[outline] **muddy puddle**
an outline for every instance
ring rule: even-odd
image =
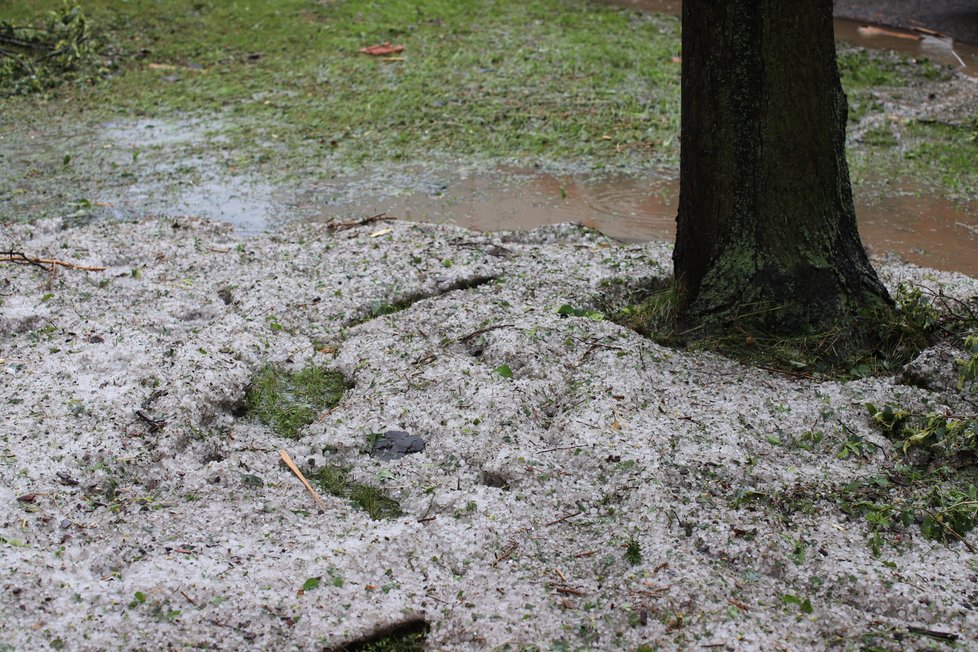
[[[598,230],[610,237],[621,241],[672,240],[675,233],[675,220],[679,195],[678,180],[653,175],[637,176],[556,175],[527,170],[504,169],[489,173],[472,175],[454,182],[429,180],[427,189],[384,199],[357,202],[356,211],[362,216],[384,213],[401,219],[448,223],[481,230],[527,229],[547,224],[573,221]],[[863,241],[873,254],[892,252],[913,263],[945,271],[959,271],[978,278],[978,203],[957,204],[942,198],[920,193],[911,181],[889,185],[883,193],[874,192],[872,202],[857,202],[857,217]],[[296,203],[293,208],[312,219],[331,219],[338,216],[351,217],[340,207],[321,209],[317,217],[314,196]]]
[[[925,29],[911,31],[893,28],[881,28],[856,21],[836,18],[834,22],[836,39],[862,47],[889,50],[905,54],[914,58],[924,58],[953,67],[970,76],[978,78],[978,45],[958,42],[951,38]],[[683,4],[678,0],[600,0],[605,4],[629,8],[643,12],[679,15]]]
[[[241,177],[225,177],[169,188],[166,214],[199,216],[230,222],[244,235],[254,235],[292,221],[320,221],[356,219],[383,213],[398,219],[452,224],[485,231],[518,230],[571,221],[593,228],[618,241],[673,240],[679,193],[678,180],[656,174],[634,175],[554,174],[527,169],[501,168],[485,172],[449,172],[411,171],[367,177],[340,178],[298,191]],[[892,252],[914,264],[978,277],[978,202],[956,202],[922,192],[910,179],[867,192],[863,201],[856,189],[857,216],[862,240],[874,255]],[[151,204],[154,188],[136,185],[110,211],[115,218]]]

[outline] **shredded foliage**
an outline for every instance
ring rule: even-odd
[[[34,25],[16,25],[5,20],[0,20],[0,97],[40,92],[58,85],[68,79],[87,73],[92,79],[105,73],[98,55],[97,46],[91,35],[88,19],[76,1],[65,0],[59,10],[46,12],[43,18]]]

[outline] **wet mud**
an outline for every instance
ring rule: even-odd
[[[574,222],[593,228],[618,241],[673,240],[679,193],[678,180],[654,175],[557,175],[529,170],[507,169],[469,176],[454,182],[429,181],[429,189],[357,205],[364,215],[383,213],[406,220],[447,223],[488,231],[528,229],[547,224]],[[887,186],[884,192],[873,192],[865,202],[856,197],[857,217],[863,241],[873,254],[895,253],[905,260],[919,265],[978,277],[978,202],[958,203],[921,192],[911,180]],[[337,209],[331,209],[309,219],[333,219]],[[300,202],[296,207],[311,216],[314,206]]]
[[[870,23],[837,17],[834,21],[836,38],[861,47],[890,50],[918,58],[924,57],[939,63],[951,66],[972,77],[978,77],[978,45],[960,42],[922,26],[916,29],[903,29],[892,27],[878,29]],[[606,4],[635,9],[636,11],[677,15],[681,12],[682,3],[677,0],[601,0]]]

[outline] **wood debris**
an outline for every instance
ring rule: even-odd
[[[58,259],[34,257],[16,251],[8,251],[4,252],[0,252],[0,262],[8,262],[17,264],[38,266],[46,271],[53,272],[58,266],[70,269],[75,269],[85,271],[103,271],[107,268],[100,266],[86,266]]]

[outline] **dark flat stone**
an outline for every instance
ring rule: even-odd
[[[403,431],[388,431],[375,437],[371,454],[374,458],[386,461],[402,458],[406,455],[423,451],[427,442],[422,438]]]

